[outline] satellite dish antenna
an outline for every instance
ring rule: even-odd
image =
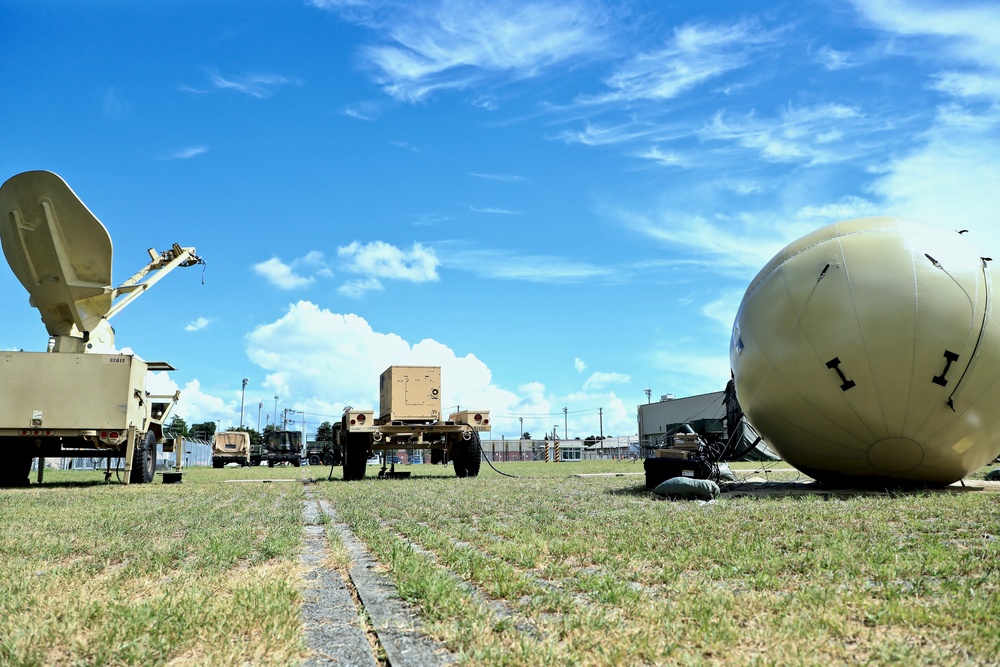
[[[112,307],[112,243],[108,231],[58,175],[45,171],[29,171],[10,178],[0,188],[0,239],[7,262],[30,296],[30,304],[38,309],[49,335],[81,337],[86,332],[95,331]]]
[[[0,188],[0,242],[9,265],[30,295],[29,303],[38,310],[52,340],[51,352],[114,353],[114,333],[108,320],[174,268],[204,264],[192,248],[183,248],[176,244],[166,251],[147,250],[151,261],[116,289],[112,282],[112,243],[108,231],[58,175],[47,171],[28,171],[9,178]]]

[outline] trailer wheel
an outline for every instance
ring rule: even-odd
[[[345,439],[343,473],[343,480],[348,481],[362,480],[365,476],[369,447],[369,436],[364,433],[347,433]]]
[[[432,449],[430,453],[430,461],[432,465],[440,464],[445,462],[445,450],[441,449]]]
[[[477,477],[480,471],[482,456],[481,458],[480,440],[478,432],[473,431],[470,440],[463,440],[459,434],[451,446],[453,464],[457,477]]]
[[[26,487],[30,485],[29,477],[31,471],[32,457],[28,456],[11,456],[0,464],[0,487]]]
[[[313,454],[309,456],[309,462],[310,466],[319,466],[321,463],[320,455]]]
[[[139,484],[152,482],[154,478],[155,474],[157,443],[155,434],[151,431],[147,431],[144,439],[142,443],[137,441],[134,452],[130,479],[130,483]]]

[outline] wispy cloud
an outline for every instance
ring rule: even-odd
[[[344,295],[358,297],[367,291],[383,289],[382,280],[397,280],[417,283],[440,280],[436,270],[440,262],[432,249],[415,242],[408,251],[381,241],[364,244],[357,242],[338,248],[338,256],[344,269],[350,272],[362,275],[360,279],[347,282],[337,290]]]
[[[439,90],[468,88],[472,83],[490,78],[498,80],[533,77],[553,64],[595,51],[604,41],[600,27],[604,18],[595,6],[584,2],[518,2],[474,3],[442,1],[432,4],[377,2],[340,2],[313,0],[314,6],[338,11],[348,20],[366,24],[380,31],[384,41],[364,48],[362,55],[387,93],[397,99],[412,102],[418,101]]]
[[[717,26],[690,24],[675,29],[673,37],[662,49],[641,53],[622,66],[605,81],[608,91],[596,95],[579,97],[578,102],[588,104],[642,100],[663,100],[675,98],[701,84],[748,65],[752,49],[775,39],[774,33],[764,30],[752,23],[742,22],[733,25]]]
[[[231,90],[260,99],[268,98],[274,94],[281,86],[298,83],[296,80],[273,74],[248,74],[227,78],[215,71],[210,71],[208,75],[211,83],[218,89]]]
[[[720,112],[699,132],[705,140],[733,142],[745,148],[758,152],[763,159],[774,162],[804,162],[810,164],[820,164],[838,162],[856,157],[863,150],[849,138],[870,134],[880,128],[877,122],[864,116],[859,109],[847,105],[831,103],[809,107],[786,108],[775,118],[760,118],[755,113],[740,117],[729,117]]]
[[[586,369],[587,365],[583,360],[578,357],[574,358],[574,367],[578,373],[582,373]]]
[[[192,146],[183,148],[173,152],[167,157],[170,159],[189,159],[205,153],[210,149],[207,146],[202,145],[198,146]]]
[[[204,329],[210,322],[210,320],[204,317],[199,317],[188,324],[184,328],[184,330],[190,332],[198,331]]]
[[[527,181],[526,177],[515,175],[501,174],[483,173],[469,172],[469,176],[485,180],[514,183],[522,183]]]
[[[130,112],[131,108],[130,104],[125,101],[122,96],[122,92],[114,86],[106,88],[102,96],[102,112],[107,116],[113,119],[120,119],[126,116]]]
[[[558,284],[575,283],[591,280],[619,280],[625,275],[625,271],[609,266],[601,266],[556,256],[538,255],[527,255],[507,250],[486,250],[463,247],[462,252],[442,252],[442,265],[448,268],[471,272],[482,277],[505,280],[513,280],[540,283],[554,283]],[[445,248],[449,244],[440,244]]]
[[[521,213],[517,211],[493,207],[483,207],[469,206],[470,210],[476,213],[506,215],[520,215]]]

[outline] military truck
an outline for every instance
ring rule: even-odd
[[[222,468],[228,463],[237,463],[241,466],[250,466],[251,444],[250,434],[245,431],[225,431],[215,433],[213,440],[213,450],[212,463],[214,468]]]
[[[332,466],[337,465],[341,465],[343,461],[342,450],[340,446],[332,441],[312,441],[306,443],[306,458],[311,466],[327,465]]]
[[[167,363],[146,361],[134,354],[123,354],[115,348],[115,334],[109,320],[173,269],[203,263],[193,249],[175,245],[161,253],[148,249],[149,263],[118,287],[111,287],[112,241],[106,229],[59,176],[47,171],[28,171],[10,178],[0,188],[0,242],[11,269],[30,295],[29,303],[38,310],[49,335],[47,352],[2,352],[0,360],[0,486],[26,485],[34,457],[88,457],[109,459],[106,475],[111,478],[111,459],[124,459],[124,470],[119,473],[122,483],[148,483],[154,479],[158,443],[163,442],[165,452],[173,449],[173,439],[163,440],[163,424],[181,394],[156,395],[146,390],[147,372],[175,369]]]
[[[302,445],[302,435],[299,431],[283,430],[270,432],[265,439],[263,450],[263,459],[267,461],[268,467],[273,467],[277,464],[288,463],[296,467],[301,465],[303,452]]]
[[[343,479],[358,480],[365,478],[368,459],[376,452],[383,452],[383,465],[379,476],[396,476],[393,462],[387,472],[385,459],[400,449],[431,450],[432,461],[452,462],[457,477],[476,477],[479,473],[482,459],[479,432],[491,430],[489,412],[484,410],[464,410],[451,413],[446,420],[441,420],[441,368],[434,366],[391,366],[380,375],[380,407],[377,419],[374,410],[358,410],[351,407],[345,408],[339,427],[333,431],[343,451]]]

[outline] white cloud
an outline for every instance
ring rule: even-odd
[[[184,330],[191,332],[200,330],[205,328],[210,322],[210,320],[204,317],[199,317],[185,326]]]
[[[189,159],[205,153],[209,150],[207,146],[202,145],[198,146],[193,146],[180,149],[172,153],[169,157],[169,159]]]
[[[472,212],[488,214],[507,215],[520,215],[520,212],[499,208],[470,206],[469,208]]]
[[[601,372],[594,372],[583,384],[584,390],[601,389],[614,384],[625,384],[631,382],[631,376],[625,374]]]
[[[578,101],[586,104],[644,100],[662,100],[675,98],[703,83],[745,66],[750,63],[750,52],[752,48],[773,40],[774,36],[747,22],[727,26],[685,25],[675,29],[673,39],[661,50],[639,54],[618,70],[605,83],[611,91],[591,97],[581,97]]]
[[[121,91],[117,88],[113,86],[105,89],[102,99],[102,110],[105,115],[114,119],[120,119],[126,116],[132,108],[122,97]]]
[[[574,358],[574,366],[577,372],[580,373],[584,371],[587,366],[583,360],[578,357]]]
[[[541,283],[573,283],[596,279],[611,280],[620,280],[626,272],[626,269],[608,266],[600,266],[555,256],[531,255],[504,250],[486,250],[464,249],[457,253],[442,252],[442,264],[448,268],[472,272],[480,276],[497,279],[516,280]],[[447,244],[440,244],[447,249]]]
[[[984,255],[1000,258],[1000,231],[996,227],[996,193],[1000,192],[1000,164],[996,161],[1000,152],[1000,142],[994,129],[972,125],[951,125],[943,122],[927,133],[926,141],[908,154],[902,155],[886,164],[886,173],[872,184],[872,192],[882,198],[886,212],[953,229],[970,229],[969,239],[984,247]]]
[[[366,47],[362,54],[370,67],[376,71],[376,79],[388,94],[400,100],[417,101],[438,90],[465,88],[486,78],[500,79],[532,77],[553,64],[593,52],[603,44],[603,36],[599,28],[604,19],[594,5],[582,2],[507,2],[487,3],[443,2],[418,4],[322,2],[315,0],[313,5],[340,11],[345,18],[368,25],[382,32],[384,42]]]
[[[527,181],[526,177],[515,175],[501,174],[481,173],[469,172],[470,176],[481,179],[494,181],[516,183],[522,183]]]
[[[296,274],[290,265],[286,264],[276,257],[270,259],[253,265],[252,270],[266,279],[273,285],[282,289],[292,289],[310,284],[316,280],[312,277],[306,277]]]
[[[362,275],[362,279],[348,282],[340,288],[341,293],[350,296],[359,296],[366,291],[383,288],[382,280],[400,280],[418,283],[438,280],[437,267],[440,263],[433,250],[415,242],[408,251],[381,241],[375,241],[367,244],[356,242],[338,248],[338,255],[341,259],[341,266],[347,271]]]
[[[863,135],[868,135],[881,129],[880,124],[865,117],[858,109],[842,104],[826,104],[810,107],[784,109],[777,118],[769,119],[759,118],[753,113],[740,118],[728,118],[719,112],[701,131],[701,136],[708,140],[733,142],[745,148],[758,152],[763,159],[773,162],[802,162],[813,165],[847,161],[872,150],[871,145],[866,149],[857,142],[846,140]]]
[[[216,87],[225,90],[232,90],[260,99],[267,98],[273,95],[280,86],[291,84],[297,84],[295,80],[272,74],[247,74],[232,78],[225,78],[217,72],[213,71],[208,74],[211,83]]]
[[[363,318],[352,314],[338,314],[301,300],[290,307],[287,313],[277,321],[258,327],[247,336],[247,354],[254,363],[270,373],[265,386],[283,396],[314,396],[327,405],[326,412],[338,414],[345,405],[378,407],[378,376],[391,365],[436,365],[442,367],[443,408],[459,405],[473,409],[514,410],[520,402],[516,396],[493,385],[491,372],[484,363],[471,354],[460,356],[446,346],[429,338],[412,345],[397,335],[375,332]]]

